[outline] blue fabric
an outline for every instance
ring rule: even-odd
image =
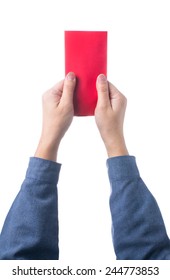
[[[25,179],[17,196],[6,218],[0,237],[0,259],[24,259],[28,260],[35,259],[52,259],[59,259],[58,234],[58,205],[57,186],[61,164],[37,158],[31,158],[29,164]],[[134,157],[126,156],[107,159],[108,172],[111,186],[110,206],[112,218],[112,233],[115,252],[118,259],[170,259],[170,243],[158,205],[140,177]]]
[[[21,189],[14,202],[8,214],[4,224],[0,238],[0,259],[24,259],[29,260],[34,259],[36,260],[49,259],[53,260],[58,259],[59,255],[58,240],[58,203],[57,190],[56,186],[58,181],[58,177],[60,169],[60,164],[37,158],[31,158],[25,179],[21,187]]]
[[[165,227],[159,208],[155,199],[146,186],[140,177],[135,158],[130,156],[123,156],[108,159],[107,161],[108,171],[111,188],[110,206],[112,218],[112,235],[114,247],[117,259],[122,260],[143,260],[170,259],[170,241],[167,235]]]

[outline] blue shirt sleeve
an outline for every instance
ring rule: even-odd
[[[170,259],[170,241],[167,235],[162,216],[156,201],[142,180],[137,167],[135,158],[131,156],[124,156],[107,159],[108,172],[111,188],[110,206],[112,219],[112,235],[114,247],[117,259],[122,260],[157,260]]]
[[[26,177],[16,198],[6,218],[0,237],[0,259],[17,260],[15,259],[28,260],[34,259],[37,260],[43,260],[48,259],[55,260],[59,259],[58,235],[58,205],[57,186],[60,169],[60,164],[42,159],[38,158],[30,158],[29,166],[27,170]]]

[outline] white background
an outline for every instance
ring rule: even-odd
[[[23,181],[30,156],[33,156],[37,145],[41,130],[41,96],[43,92],[64,77],[64,30],[108,30],[108,79],[113,83],[126,95],[128,102],[125,124],[125,134],[129,153],[136,156],[141,176],[157,200],[163,215],[167,230],[170,236],[170,208],[169,204],[170,172],[169,160],[170,156],[170,124],[170,98],[170,85],[169,81],[170,67],[170,9],[168,0],[117,0],[93,1],[63,0],[59,1],[49,0],[0,0],[0,157],[0,227]],[[111,260],[115,259],[111,238],[111,222],[108,202],[110,189],[105,162],[107,156],[93,117],[75,118],[61,145],[58,160],[63,164],[59,184],[60,253],[60,260]]]

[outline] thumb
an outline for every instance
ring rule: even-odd
[[[97,78],[96,86],[97,88],[98,96],[98,100],[97,105],[105,106],[109,106],[110,104],[109,93],[109,89],[107,79],[105,75],[104,74],[100,74]]]
[[[69,72],[66,76],[64,82],[62,98],[63,103],[72,103],[73,101],[73,96],[75,88],[76,82],[76,77],[74,73],[73,72]]]

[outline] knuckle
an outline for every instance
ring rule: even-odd
[[[67,90],[72,91],[74,88],[74,84],[71,82],[67,80],[66,79],[64,86],[66,91]]]
[[[123,104],[126,108],[127,103],[127,99],[122,93],[121,95],[121,100],[122,106]]]
[[[104,103],[100,103],[97,105],[97,109],[103,112],[107,110],[108,106]]]
[[[108,92],[108,88],[107,85],[103,84],[105,85],[101,85],[98,87],[98,91],[103,93],[107,93]]]

